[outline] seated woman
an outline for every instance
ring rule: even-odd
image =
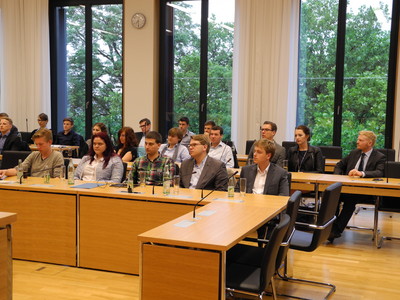
[[[30,139],[32,141],[32,145],[34,143],[32,138],[33,136],[38,130],[43,129],[47,127],[48,119],[48,118],[47,114],[43,113],[40,113],[38,116],[37,123],[38,121],[39,128],[35,129],[31,132]]]
[[[179,163],[191,157],[189,153],[188,148],[180,144],[181,141],[183,137],[182,131],[178,128],[171,128],[168,133],[168,143],[166,144],[162,144],[160,147],[159,151],[162,157],[167,157],[172,158],[174,162]]]
[[[117,154],[121,157],[123,162],[131,162],[135,160],[138,156],[137,149],[138,144],[136,136],[133,129],[130,127],[124,127],[119,130],[118,135],[118,144],[115,150]]]
[[[92,136],[90,149],[88,155],[84,156],[76,169],[74,178],[79,180],[96,181],[106,181],[118,183],[121,182],[124,170],[123,164],[120,157],[114,152],[110,137],[103,131]]]
[[[295,140],[297,144],[296,146],[290,148],[287,155],[288,163],[288,171],[295,172],[309,172],[324,173],[324,161],[321,150],[317,147],[309,145],[310,135],[310,129],[304,125],[300,125],[295,128]]]
[[[104,123],[98,122],[99,123],[95,123],[92,128],[92,135],[94,135],[100,132],[104,132],[104,133],[108,134],[108,131],[106,125]],[[85,142],[87,143],[89,148],[90,148],[91,144],[91,139],[89,139]]]

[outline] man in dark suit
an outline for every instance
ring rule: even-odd
[[[350,176],[371,178],[372,177],[380,177],[384,176],[385,161],[386,159],[385,155],[373,148],[376,140],[376,135],[371,131],[360,131],[357,141],[357,149],[353,150],[349,155],[337,163],[334,170],[334,174],[348,175]],[[336,238],[340,237],[346,227],[348,222],[351,218],[357,203],[363,203],[373,200],[373,196],[365,195],[341,194],[340,202],[343,202],[343,207],[339,215],[339,206],[337,210],[337,218],[334,223],[328,240],[332,242]]]
[[[260,139],[254,143],[254,154],[253,156],[255,164],[244,166],[241,171],[240,178],[246,178],[246,193],[262,194],[286,196],[289,196],[289,188],[288,175],[287,171],[283,169],[279,166],[271,162],[271,158],[274,156],[276,147],[273,141],[266,139]],[[278,219],[274,219],[269,223],[261,227],[257,230],[258,238],[266,238],[266,231],[267,227],[271,227],[269,231],[273,229]]]
[[[271,157],[273,157],[275,152],[275,145],[272,141],[265,139],[260,139],[254,143],[254,164],[252,165],[244,166],[241,171],[240,178],[246,178],[246,192],[249,193],[263,194],[287,196],[289,195],[289,185],[286,171],[277,165],[271,162]]]
[[[226,167],[224,163],[208,156],[208,154],[210,147],[210,141],[207,135],[202,134],[192,136],[189,145],[189,151],[191,158],[182,162],[180,169],[180,174],[181,180],[180,185],[185,188],[189,188],[227,191],[228,177]]]
[[[263,125],[262,125],[260,129],[261,133],[261,138],[270,140],[271,141],[275,144],[275,150],[274,154],[271,158],[270,160],[271,162],[276,164],[281,167],[283,166],[283,162],[286,158],[286,151],[284,147],[275,142],[274,137],[276,135],[277,129],[277,125],[273,122],[269,121],[265,121]],[[250,160],[253,159],[254,147],[256,146],[253,144],[249,152],[247,163],[248,164],[250,164]]]
[[[0,120],[0,153],[7,150],[18,151],[22,150],[23,145],[21,140],[19,136],[15,134],[11,133],[12,125],[13,127],[13,122],[10,118],[6,117],[2,117]]]
[[[135,132],[136,138],[138,142],[138,149],[137,147],[138,155],[139,157],[145,155],[145,148],[144,150],[145,144],[145,137],[148,132],[150,132],[151,128],[151,122],[148,118],[144,118],[139,121],[139,126],[141,130],[141,132]]]

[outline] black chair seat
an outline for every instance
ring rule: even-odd
[[[261,267],[255,268],[252,266],[236,263],[227,263],[226,285],[231,288],[250,292],[255,293],[259,293],[264,292],[260,288],[261,285],[260,282]]]
[[[293,249],[300,250],[308,252],[311,252],[315,250],[315,248],[311,246],[313,238],[313,232],[308,232],[296,230],[294,233],[290,242],[290,248]]]

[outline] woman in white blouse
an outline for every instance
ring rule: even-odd
[[[86,181],[106,181],[120,183],[122,178],[124,170],[121,158],[114,152],[110,137],[105,132],[100,132],[92,136],[91,141],[91,146],[88,155],[84,156],[78,166],[75,172],[75,179],[78,179]]]

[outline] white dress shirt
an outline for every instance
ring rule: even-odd
[[[232,150],[232,148],[221,141],[220,142],[215,148],[211,146],[208,155],[211,157],[221,161],[226,164],[226,167],[231,168],[235,167],[234,166],[234,160]]]
[[[263,194],[264,192],[264,188],[268,172],[270,164],[269,164],[267,168],[263,171],[262,172],[258,166],[257,167],[257,174],[254,182],[253,189],[253,193],[256,194]]]

